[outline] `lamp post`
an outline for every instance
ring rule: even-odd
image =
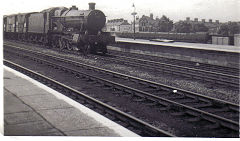
[[[133,27],[134,33],[133,36],[135,41],[135,17],[137,13],[136,11],[135,13],[136,8],[135,10],[135,5],[133,4],[134,9],[133,13],[130,14],[133,15],[133,19],[134,17],[133,22]]]

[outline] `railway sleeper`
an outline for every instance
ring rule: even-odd
[[[179,111],[171,113],[171,115],[176,116],[182,116],[186,114],[186,112],[182,111]]]
[[[213,105],[210,103],[203,103],[205,104],[200,104],[192,106],[195,108],[202,109],[211,107]]]
[[[149,86],[147,87],[152,88],[158,90],[159,88],[160,87],[154,84],[149,84]]]
[[[195,117],[189,118],[185,121],[192,122],[200,122],[198,121],[202,120],[202,118],[197,116]]]
[[[108,90],[112,90],[114,88],[110,85],[103,84],[105,85],[102,86],[105,86],[101,89]]]
[[[94,109],[98,108],[97,107],[95,103],[96,102],[94,102],[91,100],[86,99],[85,101],[87,106],[88,104],[89,108]]]
[[[185,112],[190,115],[195,116],[199,116],[202,115],[198,112],[194,111],[190,109],[186,109]]]
[[[240,107],[238,106],[239,107],[235,106],[230,106],[229,104],[228,108],[236,112],[239,112]]]
[[[151,106],[151,107],[159,105],[159,103],[155,101],[147,100],[144,102],[147,106]]]
[[[98,108],[99,109],[95,109],[95,113],[96,112],[100,114],[103,115],[105,114],[105,111]]]
[[[115,85],[112,86],[115,91],[124,92],[122,88],[122,87]]]
[[[101,111],[101,114],[104,115],[107,113],[105,107],[104,107],[100,105],[98,107],[99,111]]]
[[[206,120],[212,123],[218,123],[223,122],[218,120],[220,119],[217,119],[214,117],[208,115],[202,114],[200,115],[202,119]]]
[[[169,88],[165,87],[161,87],[161,85],[159,89],[165,91],[169,91]],[[171,92],[172,92],[172,91],[171,90]]]
[[[104,89],[112,89],[108,87],[107,86],[106,88],[104,83],[100,83],[98,82],[94,85],[97,87],[102,87]]]
[[[157,110],[160,111],[170,111],[171,109],[172,108],[168,105],[164,106],[166,105],[160,103],[160,104],[155,105],[157,106]]]
[[[147,99],[141,98],[143,97],[138,97],[134,96],[131,100],[135,102],[142,102],[146,100]]]
[[[229,111],[229,108],[227,107],[219,107],[216,109],[217,108],[211,109],[211,113],[218,112],[225,112]]]
[[[148,100],[153,102],[151,103],[154,103],[154,105],[152,104],[149,105],[152,106],[153,106],[157,108],[162,107],[168,107],[169,105],[170,104],[164,101],[156,101],[156,99],[152,99],[150,97]]]
[[[131,127],[129,123],[121,120],[115,120],[115,122],[121,125],[126,128],[127,128]]]
[[[221,127],[219,123],[213,123],[211,124],[205,125],[204,127],[208,129],[217,129]]]
[[[124,90],[122,91],[126,94],[130,95],[134,95],[135,93],[131,90],[122,88],[120,88]]]
[[[194,99],[198,100],[205,103],[212,105],[211,101],[209,99],[202,97],[195,96]]]
[[[119,114],[117,117],[117,119],[119,119],[121,121],[128,122],[129,121],[129,118],[127,118],[124,116]],[[129,124],[130,123],[128,123],[128,124]]]
[[[118,120],[115,115],[109,113],[108,109],[107,111],[104,111],[107,113],[103,114],[108,118],[113,121],[118,121]]]
[[[238,125],[234,125],[226,122],[222,122],[220,123],[221,125],[222,126],[236,131],[239,131],[239,126]]]

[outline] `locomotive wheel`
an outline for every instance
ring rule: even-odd
[[[60,48],[59,39],[57,38],[53,41],[55,42],[55,46],[56,48]]]
[[[85,55],[89,54],[91,47],[91,46],[87,44],[83,46],[83,54]]]
[[[66,47],[68,50],[72,50],[74,48],[70,45],[69,41],[66,40],[65,43]]]
[[[51,47],[54,48],[55,48],[55,46],[54,41],[51,41]]]
[[[51,43],[52,48],[56,48],[56,45],[54,40],[52,40]]]
[[[52,47],[54,48],[58,48],[58,39],[57,38],[53,38],[51,42]]]
[[[93,46],[90,47],[90,53],[94,54],[98,53],[96,51],[96,46],[91,45]]]
[[[107,48],[105,44],[99,44],[98,48],[100,49],[103,55],[105,55],[107,52]]]
[[[59,38],[58,41],[60,51],[61,49],[62,51],[65,47],[65,44],[63,40],[64,39]]]
[[[64,48],[64,43],[62,39],[60,38],[59,37],[58,42],[60,50],[63,50]]]
[[[106,45],[103,45],[102,51],[103,49],[102,53],[105,55],[107,53],[107,49]]]

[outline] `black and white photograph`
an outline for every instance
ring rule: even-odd
[[[1,78],[1,101],[0,132],[3,140],[75,140],[136,140],[151,140],[206,139],[236,139],[240,137],[239,119],[240,63],[240,0],[85,0],[2,0],[1,5],[1,57],[2,61]]]

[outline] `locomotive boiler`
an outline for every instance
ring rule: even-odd
[[[102,11],[95,9],[95,3],[89,3],[89,10],[80,10],[75,6],[73,6],[69,9],[65,7],[55,7],[44,10],[40,12],[21,14],[12,15],[4,17],[4,35],[9,38],[13,38],[25,41],[46,44],[56,48],[64,49],[81,51],[86,54],[90,52],[92,53],[101,52],[105,54],[108,51],[106,46],[110,43],[115,41],[115,38],[107,32],[103,32],[102,29],[104,28],[106,21],[106,17]],[[18,31],[23,31],[21,33]],[[17,18],[21,16],[21,18]],[[25,29],[23,30],[19,28]]]

